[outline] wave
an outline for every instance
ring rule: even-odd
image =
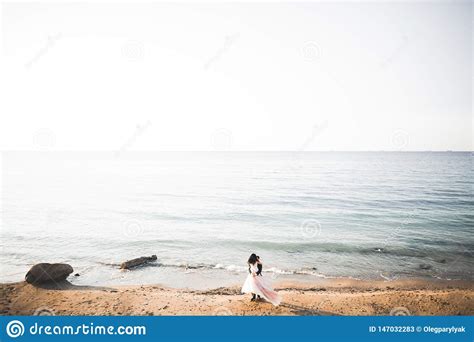
[[[371,279],[378,278],[388,280],[392,280],[404,277],[431,277],[448,280],[461,279],[473,279],[472,273],[460,272],[448,273],[443,263],[439,263],[440,267],[428,265],[429,267],[424,268],[420,267],[428,264],[414,264],[398,269],[393,269],[385,273],[380,271],[354,273],[347,270],[338,268],[330,272],[322,272],[315,267],[304,267],[292,269],[288,269],[273,267],[263,268],[263,275],[275,280],[281,276],[291,277],[292,276],[298,277],[311,276],[324,279],[332,279],[341,277],[355,279]],[[213,271],[219,271],[228,272],[237,275],[244,275],[248,273],[248,267],[244,265],[239,265],[231,264],[227,265],[219,263],[218,264],[194,263],[168,263],[154,262],[147,265],[142,268],[162,268],[179,269],[186,273]],[[99,263],[103,266],[105,265],[109,267],[118,268],[120,264],[108,263]]]
[[[461,256],[469,257],[473,254],[471,252],[474,248],[474,244],[462,244],[455,242],[440,241],[438,245],[436,241],[432,241],[428,248],[423,244],[417,244],[412,246],[402,245],[395,246],[390,244],[390,241],[382,241],[378,244],[366,245],[360,245],[353,243],[315,242],[283,242],[263,241],[225,240],[221,240],[217,243],[221,246],[226,245],[236,247],[245,247],[250,250],[283,251],[289,253],[303,253],[310,252],[325,253],[348,254],[375,255],[385,255],[405,257],[421,257],[437,256],[440,252],[444,255]],[[439,250],[437,247],[443,247]]]
[[[146,267],[165,267],[173,268],[182,269],[186,271],[191,270],[223,270],[239,274],[248,272],[248,266],[231,264],[231,265],[218,264],[192,263],[169,263],[154,262],[146,264]],[[264,273],[276,275],[313,275],[315,276],[328,277],[319,273],[318,273],[316,268],[308,268],[304,267],[299,269],[290,270],[292,269],[281,269],[274,267],[270,267],[265,269],[264,268]],[[98,262],[100,264],[104,266],[108,266],[116,268],[120,266],[120,263]]]
[[[380,256],[382,255],[400,257],[416,257],[420,258],[431,257],[436,257],[440,255],[444,257],[472,257],[472,252],[474,249],[474,244],[467,242],[461,242],[446,240],[420,238],[413,236],[404,243],[388,235],[386,239],[379,242],[370,243],[346,242],[347,243],[335,242],[314,241],[306,242],[283,242],[258,240],[221,239],[189,241],[191,240],[177,240],[151,239],[136,241],[125,241],[117,244],[125,248],[129,248],[139,246],[142,248],[169,248],[173,249],[180,248],[193,249],[197,251],[203,248],[223,248],[227,250],[268,251],[266,252],[283,252],[291,254],[324,253],[334,253],[340,255],[359,255],[368,256],[375,255]]]

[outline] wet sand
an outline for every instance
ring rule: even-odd
[[[76,286],[66,282],[48,286],[36,287],[24,282],[0,285],[0,311],[2,315],[45,315],[49,314],[60,315],[391,315],[399,314],[418,315],[474,315],[474,286],[473,282],[453,281],[401,280],[393,281],[360,281],[348,279],[332,279],[310,284],[306,283],[284,282],[276,284],[276,288],[284,298],[282,304],[276,307],[264,301],[250,302],[250,296],[240,294],[240,286],[228,287],[201,291],[188,289],[175,289],[157,285],[103,287],[91,286]]]

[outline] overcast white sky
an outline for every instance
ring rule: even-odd
[[[2,4],[2,35],[0,149],[101,150],[299,150],[472,150],[472,4],[468,1],[453,3],[338,3],[187,4]]]

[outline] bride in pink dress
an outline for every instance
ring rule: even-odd
[[[241,291],[243,293],[252,293],[252,301],[255,300],[255,296],[259,296],[264,298],[269,302],[276,306],[280,304],[281,300],[281,296],[277,292],[273,290],[272,286],[268,283],[264,277],[258,274],[258,263],[259,261],[255,253],[251,255],[248,261],[249,267],[249,274],[246,279]]]

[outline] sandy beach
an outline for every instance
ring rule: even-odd
[[[240,286],[226,287],[201,291],[196,290],[167,288],[159,285],[106,287],[86,286],[76,286],[66,282],[53,286],[35,287],[25,282],[2,284],[0,310],[2,315],[144,315],[391,315],[474,315],[474,287],[472,282],[454,281],[399,280],[393,281],[360,281],[348,279],[332,279],[310,284],[289,282],[276,284],[276,289],[283,295],[283,303],[277,307],[263,301],[251,302],[249,296],[240,294]]]

